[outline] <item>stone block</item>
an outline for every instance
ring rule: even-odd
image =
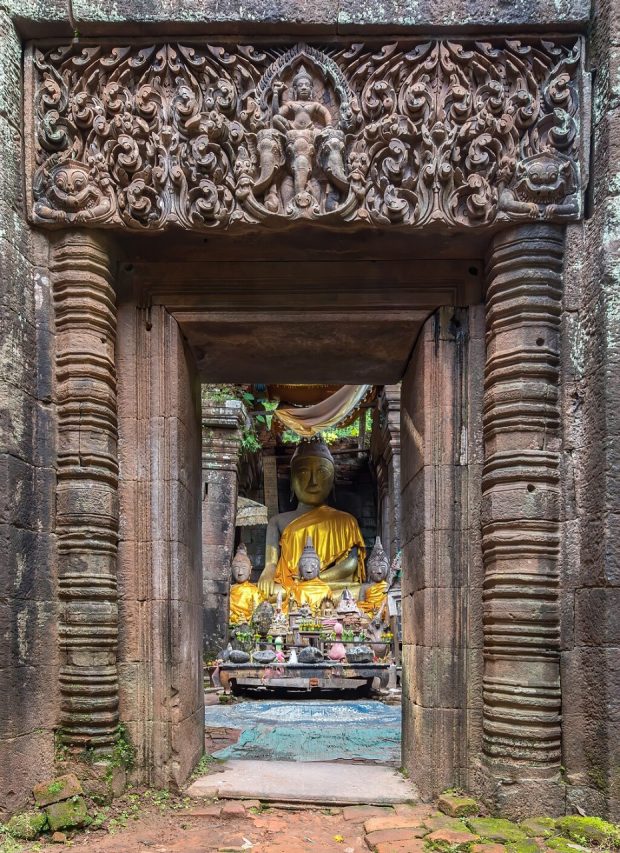
[[[428,32],[430,28],[448,28],[452,31],[458,27],[493,29],[539,26],[567,25],[569,21],[577,26],[584,26],[589,18],[589,8],[585,0],[566,0],[560,6],[550,0],[538,3],[533,0],[521,0],[509,6],[498,0],[487,3],[477,0],[473,2],[442,3],[438,4],[428,0],[417,2],[410,0],[391,0],[376,7],[363,6],[353,0],[343,0],[339,8],[338,21],[340,34],[351,34],[363,32],[390,33],[405,31],[409,33],[417,31]]]
[[[585,589],[577,590],[575,594],[575,645],[606,646],[620,646],[620,588],[614,589],[607,588],[603,589]]]
[[[15,815],[7,822],[6,827],[7,832],[10,837],[26,840],[34,840],[43,831],[47,824],[47,819],[45,814],[37,811],[30,811]]]
[[[55,587],[53,563],[55,556],[56,539],[53,534],[25,529],[4,523],[0,525],[0,553],[5,555],[0,561],[0,599],[20,599],[32,601],[52,601],[55,594]]]
[[[449,816],[459,818],[478,814],[480,808],[477,802],[473,798],[451,793],[443,793],[438,800],[438,809]]]
[[[71,799],[54,803],[46,807],[45,811],[50,831],[53,832],[64,829],[79,828],[89,825],[92,821],[88,814],[86,803],[82,797],[76,796]]]
[[[351,806],[345,806],[342,811],[342,816],[345,821],[356,821],[363,822],[374,817],[383,817],[396,812],[390,807],[384,807],[365,805],[355,805]]]
[[[381,841],[375,844],[374,849],[375,853],[422,853],[426,850],[423,839],[408,839],[406,840],[397,840]]]
[[[469,851],[471,844],[480,840],[479,836],[468,831],[464,827],[460,830],[454,829],[439,829],[427,835],[425,839],[426,844],[430,844],[435,849],[449,851]]]
[[[416,817],[401,815],[392,812],[391,814],[375,815],[368,818],[364,821],[364,832],[369,833],[389,829],[419,829],[423,832],[416,838],[428,833],[422,817]],[[414,836],[415,832],[410,834]]]
[[[70,773],[40,783],[34,786],[33,791],[35,803],[38,807],[42,807],[65,800],[77,795],[82,794],[82,787],[80,781],[74,774]]]
[[[201,706],[197,711],[190,716],[174,724],[171,730],[171,751],[172,763],[169,771],[173,783],[179,785],[184,783],[202,756],[204,747],[204,707]]]
[[[467,825],[471,831],[489,841],[501,843],[514,843],[526,840],[526,833],[517,825],[511,821],[505,819],[495,818],[485,818],[471,817],[466,820]]]
[[[233,800],[231,801],[223,801],[221,808],[221,817],[232,819],[245,818],[246,816],[246,809],[242,802]]]
[[[43,777],[51,775],[54,769],[54,738],[53,727],[42,720],[38,726],[17,737],[5,737],[2,741],[2,762],[0,766],[0,778],[3,783],[0,789],[0,815],[4,818],[19,811],[27,806],[33,786]]]
[[[395,842],[409,842],[414,838],[421,838],[426,833],[426,829],[422,827],[414,828],[391,828],[381,829],[367,833],[365,837],[366,844],[373,850],[377,850],[379,845],[391,845]],[[420,841],[420,850],[423,849],[423,843]],[[390,850],[395,849],[391,846]]]
[[[467,751],[464,739],[464,712],[456,709],[434,708],[426,708],[406,703],[403,699],[403,761],[411,779],[427,797],[436,797],[443,790],[460,787]]]
[[[483,658],[481,649],[460,649],[428,648],[417,646],[403,645],[403,676],[407,683],[410,697],[415,704],[430,708],[480,708],[482,692]]]

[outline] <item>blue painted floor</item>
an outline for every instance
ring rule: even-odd
[[[228,727],[242,729],[238,743],[214,753],[215,757],[225,759],[304,761],[355,760],[400,765],[401,711],[400,706],[388,706],[376,701],[249,701],[227,706],[214,705],[205,708],[205,724],[210,727]]]

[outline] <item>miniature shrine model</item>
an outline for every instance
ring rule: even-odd
[[[388,595],[392,572],[389,560],[378,535],[367,561],[364,539],[355,517],[326,504],[334,484],[334,461],[327,445],[320,438],[299,443],[291,461],[291,486],[299,502],[295,511],[276,514],[270,521],[267,529],[265,567],[256,583],[250,582],[252,564],[245,545],[241,542],[232,561],[229,615],[229,643],[220,654],[218,672],[222,685],[236,694],[245,690],[310,691],[352,691],[365,695],[388,682],[389,671],[395,660],[394,623],[389,614]]]

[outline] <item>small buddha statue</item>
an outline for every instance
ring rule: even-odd
[[[383,548],[380,538],[376,537],[375,544],[367,562],[367,573],[368,583],[363,585],[360,595],[359,607],[372,618],[378,614],[384,607],[387,597],[387,577],[389,569],[389,560]]]
[[[242,542],[237,549],[231,565],[233,583],[230,590],[229,623],[235,625],[242,623],[249,623],[257,606],[262,602],[263,598],[257,585],[249,581],[252,569],[252,564],[247,553],[246,547]]]
[[[364,561],[365,545],[358,523],[352,515],[329,506],[327,501],[333,487],[335,470],[333,458],[325,442],[316,439],[299,443],[291,461],[291,484],[298,501],[298,507],[292,512],[280,513],[271,519],[267,528],[265,568],[257,582],[263,595],[274,599],[279,589],[289,590],[295,583],[299,561],[309,535],[320,560],[320,578],[330,586],[332,592],[338,593],[346,587],[358,594],[360,585],[365,579]]]
[[[298,564],[299,578],[292,589],[295,600],[301,605],[308,604],[314,614],[319,613],[322,603],[327,599],[331,599],[332,595],[330,586],[319,577],[321,563],[310,536],[308,536],[305,546]]]

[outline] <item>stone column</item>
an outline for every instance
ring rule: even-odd
[[[220,650],[227,639],[230,582],[230,567],[234,546],[238,483],[238,467],[240,459],[242,432],[245,421],[245,409],[240,401],[230,400],[220,405],[203,405],[202,416],[202,450],[203,488],[202,526],[203,580],[203,601],[204,609],[203,632],[203,648],[208,655]]]
[[[383,452],[383,457],[387,472],[387,489],[389,513],[388,525],[390,533],[390,541],[383,544],[391,560],[397,555],[400,546],[401,508],[400,481],[400,420],[401,392],[400,385],[386,385],[383,389],[378,403],[381,428],[384,437]]]
[[[118,498],[117,411],[115,360],[116,332],[115,292],[112,285],[111,259],[103,239],[95,233],[73,232],[63,235],[54,246],[51,267],[56,329],[56,389],[58,424],[57,489],[56,529],[58,544],[58,590],[61,603],[59,633],[61,656],[61,727],[63,740],[68,746],[104,750],[114,743],[118,718],[117,635],[117,584]]]
[[[560,413],[558,388],[563,246],[563,229],[553,225],[517,226],[500,233],[491,244],[487,272],[487,345],[483,425],[484,453],[482,516],[484,575],[484,609],[483,748],[495,805],[510,813],[551,813],[562,809],[561,790],[550,781],[558,778],[561,759],[558,586],[559,582]]]

